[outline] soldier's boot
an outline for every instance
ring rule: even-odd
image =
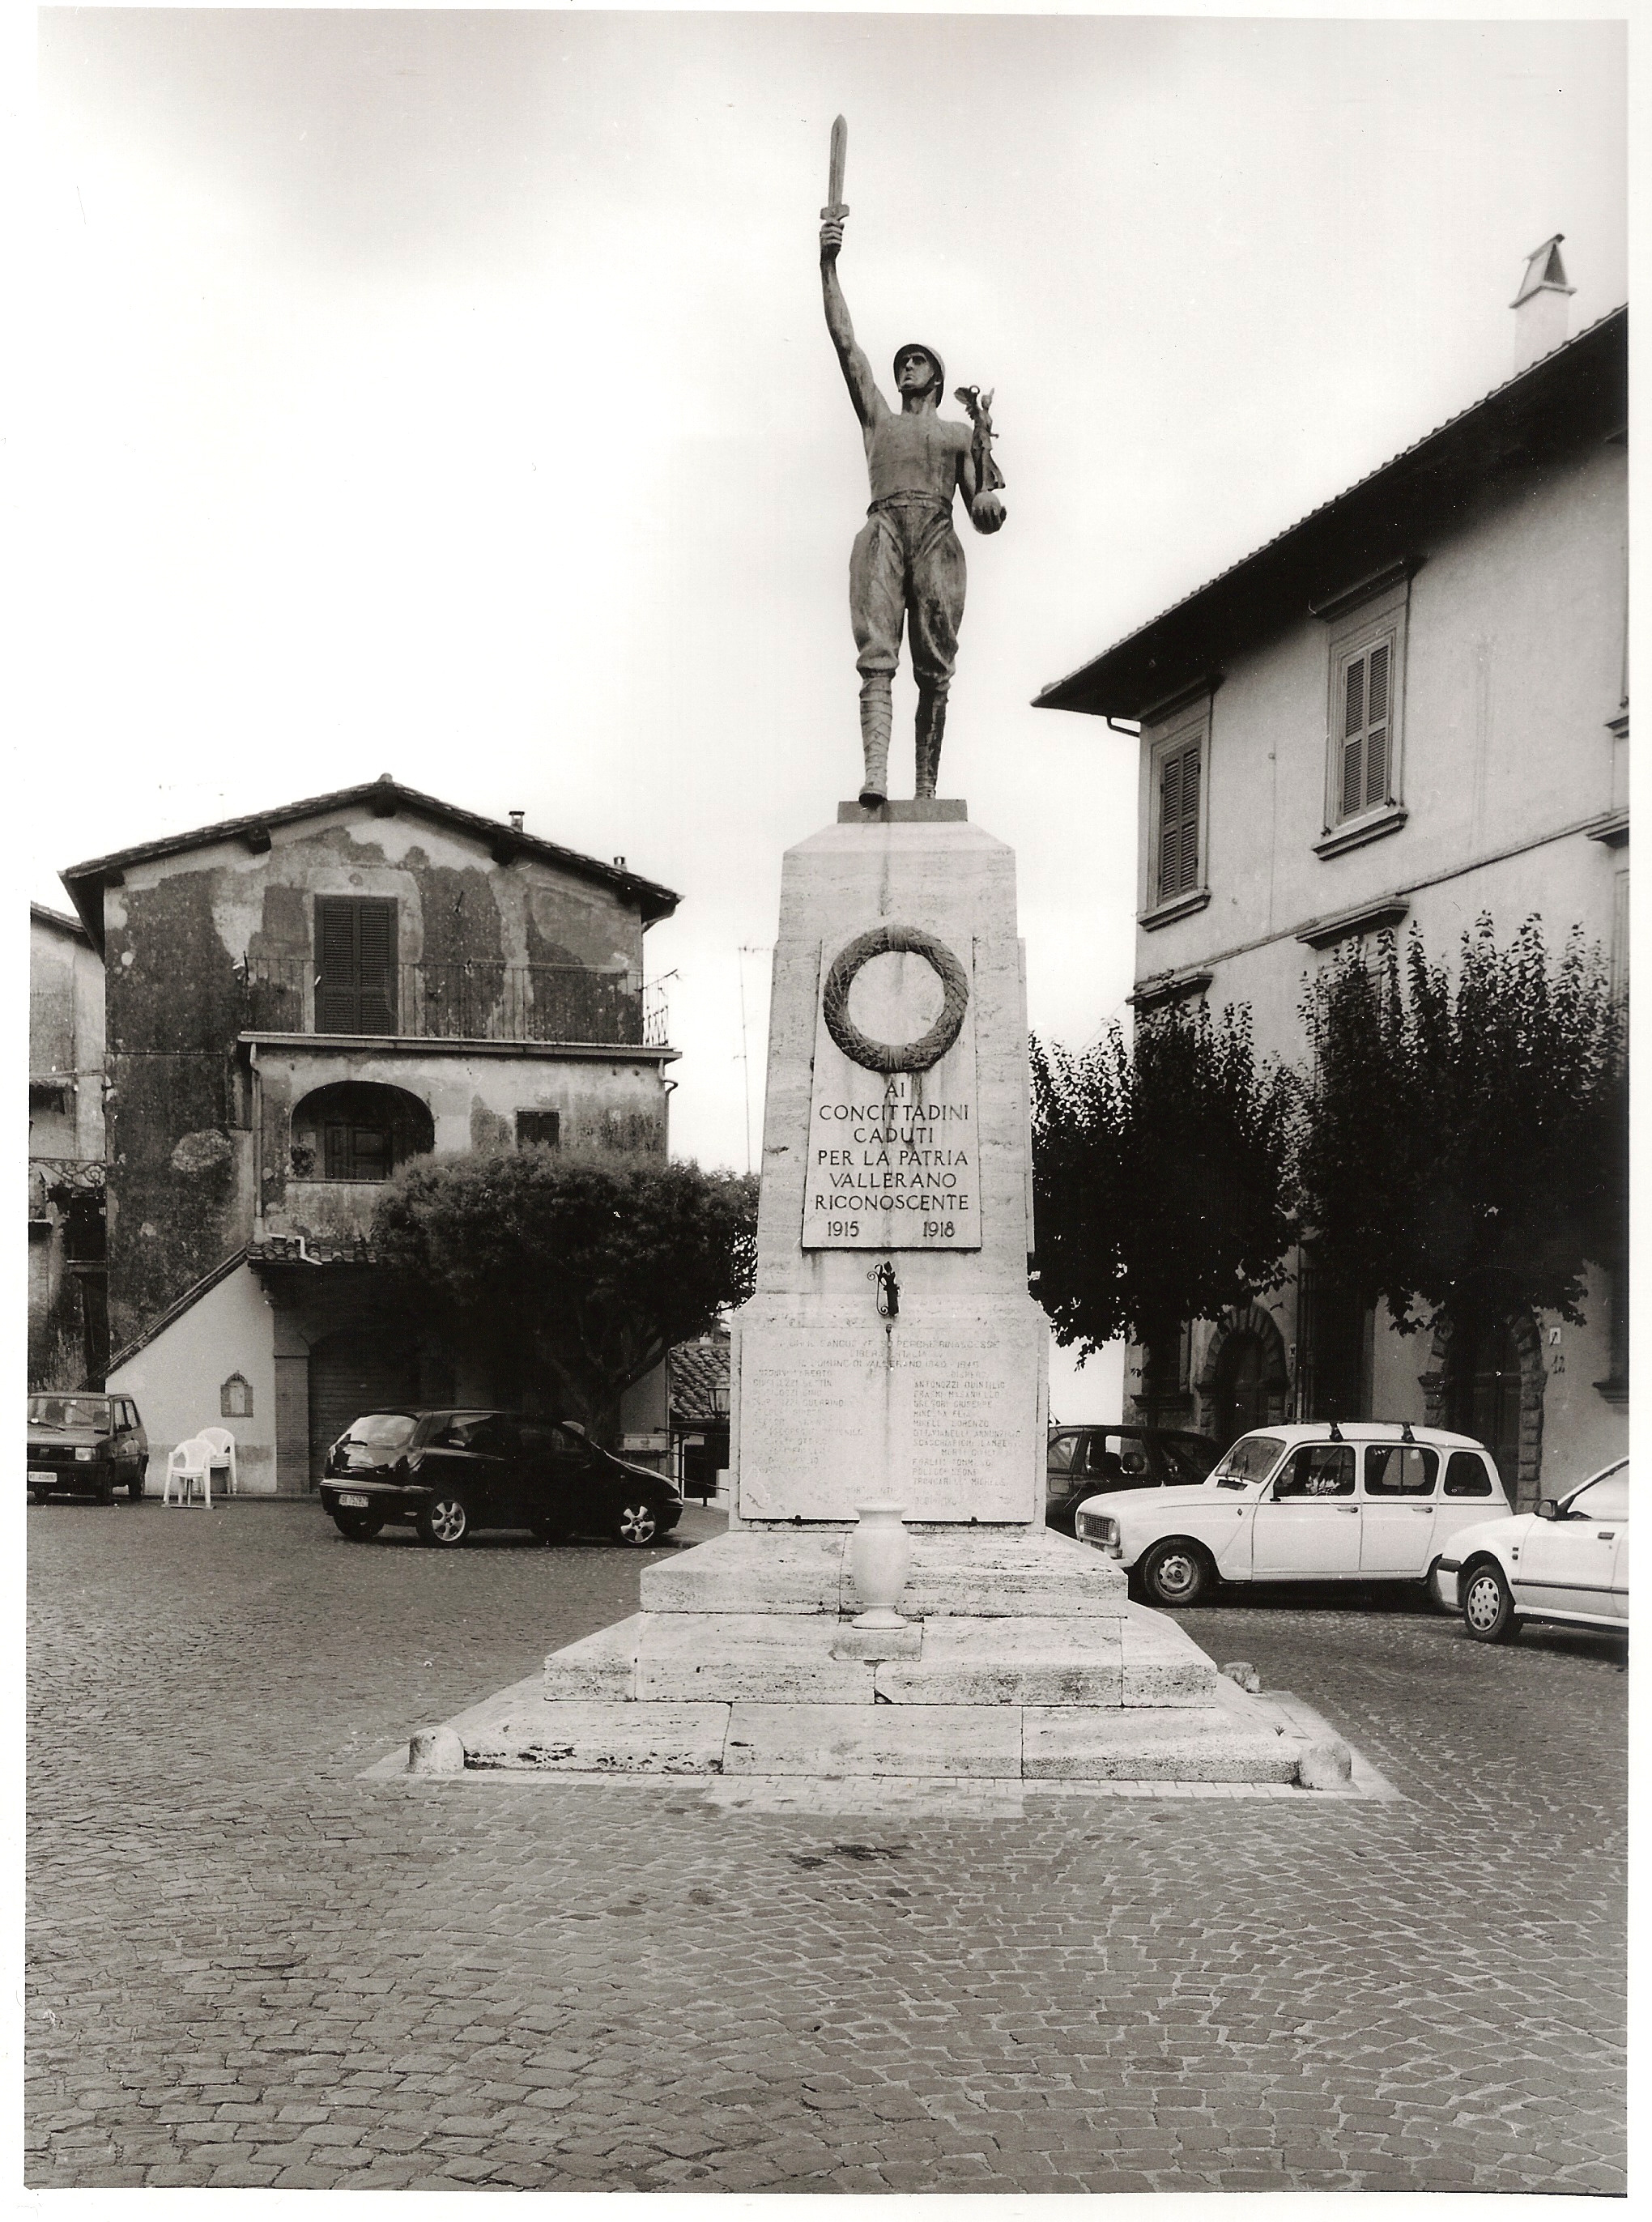
[[[945,692],[920,688],[917,710],[915,744],[916,766],[915,795],[920,799],[933,799],[935,794],[946,718],[947,699]]]
[[[859,797],[862,807],[879,807],[887,798],[888,762],[891,730],[891,678],[888,673],[874,673],[864,675],[860,694],[860,715],[864,767]]]

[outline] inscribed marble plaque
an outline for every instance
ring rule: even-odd
[[[803,1249],[978,1249],[981,1246],[978,1133],[972,943],[943,952],[967,989],[954,1039],[927,1069],[886,1072],[869,1068],[845,1053],[829,1023],[826,996],[834,963],[859,936],[823,945],[801,1243]],[[850,1026],[839,1029],[882,1049],[920,1042],[941,1019],[947,993],[943,977],[927,957],[910,950],[880,953],[858,965],[845,1000]]]

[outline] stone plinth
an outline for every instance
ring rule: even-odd
[[[1047,1329],[1026,1284],[1031,1238],[1029,1095],[1023,967],[1016,926],[1014,853],[947,804],[846,815],[787,853],[774,972],[756,1294],[734,1320],[731,1467],[738,1526],[852,1520],[861,1501],[897,1501],[911,1520],[1035,1528],[1042,1522]],[[944,1018],[952,994],[957,1027],[939,1055],[917,1072],[880,1072],[845,1052],[838,1032],[876,1047],[922,1041]],[[830,1018],[833,973],[881,936],[913,945],[876,950],[853,963],[837,1033]],[[880,1318],[873,1270],[887,1258],[900,1281],[897,1316]]]

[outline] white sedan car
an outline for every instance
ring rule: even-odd
[[[1190,1604],[1223,1583],[1286,1580],[1430,1580],[1437,1560],[1453,1553],[1460,1533],[1492,1515],[1509,1516],[1507,1498],[1492,1459],[1480,1444],[1466,1436],[1402,1424],[1352,1422],[1283,1424],[1241,1437],[1200,1484],[1094,1495],[1077,1509],[1075,1534],[1122,1564],[1149,1603],[1164,1608]]]
[[[1629,1613],[1629,1462],[1624,1459],[1605,1468],[1560,1500],[1542,1499],[1532,1512],[1467,1527],[1437,1563],[1432,1579],[1435,1597],[1449,1609],[1460,1610],[1470,1635],[1486,1642],[1509,1639],[1526,1618],[1627,1631]]]

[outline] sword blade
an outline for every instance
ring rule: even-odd
[[[842,206],[846,160],[847,129],[845,118],[840,114],[835,119],[832,128],[829,165],[828,204],[834,208]]]

